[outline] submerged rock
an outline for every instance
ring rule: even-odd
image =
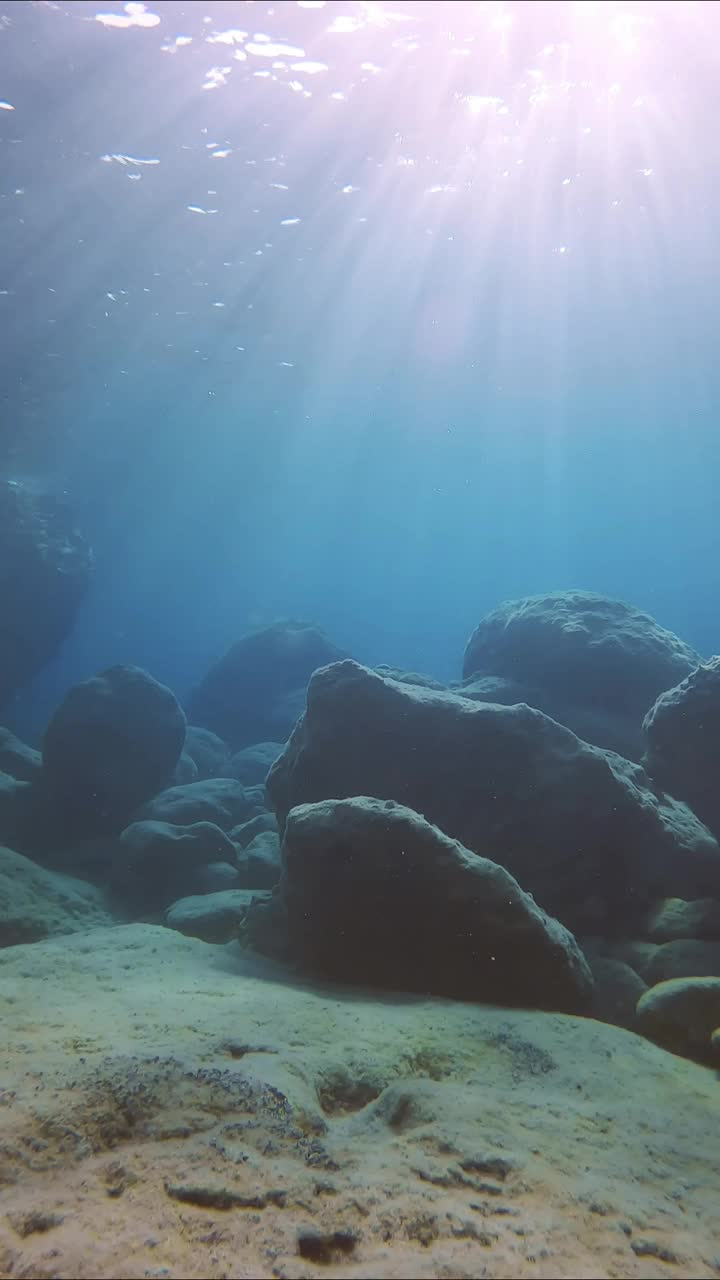
[[[664,981],[650,988],[640,999],[637,1006],[638,1029],[646,1036],[674,1052],[688,1055],[709,1062],[717,1058],[717,1047],[713,1039],[720,1027],[720,977],[686,977]]]
[[[128,827],[122,834],[114,853],[110,874],[110,886],[114,899],[127,911],[148,916],[162,910],[175,900],[202,891],[206,882],[206,869],[213,864],[226,863],[236,870],[236,853],[234,845],[220,828],[209,822],[201,821],[183,827],[159,821],[139,821]]]
[[[206,780],[168,788],[154,797],[136,816],[141,820],[149,820],[184,825],[201,822],[214,823],[225,831],[255,816],[263,810],[264,791],[260,788],[245,788],[233,778],[211,778]]]
[[[720,892],[720,851],[714,838],[685,805],[655,790],[642,769],[619,756],[584,743],[570,731],[527,705],[504,707],[394,682],[348,660],[316,672],[309,686],[306,712],[268,776],[266,787],[281,825],[294,805],[361,794],[394,800],[416,810],[471,850],[505,866],[545,909],[573,928],[615,932],[646,912],[653,898],[673,893],[689,897]]]
[[[263,784],[270,768],[283,749],[284,742],[263,742],[245,748],[233,756],[230,768],[231,776],[236,778],[244,785]]]
[[[463,662],[463,677],[493,676],[509,679],[523,687],[529,701],[589,741],[620,751],[634,759],[642,753],[641,726],[643,717],[660,693],[684,679],[702,661],[698,654],[675,635],[660,626],[651,616],[622,602],[590,592],[566,591],[505,602],[482,620],[468,642]]]
[[[190,698],[189,707],[193,722],[213,730],[236,751],[242,747],[265,741],[285,741],[302,709],[305,688],[313,670],[346,656],[315,627],[296,621],[286,621],[248,634],[238,641],[210,670]]]
[[[645,767],[659,785],[686,801],[715,834],[720,836],[720,681],[720,657],[716,657],[700,665],[675,687],[663,692],[645,716],[643,727],[646,742]]]
[[[62,821],[82,834],[122,827],[135,810],[169,781],[181,755],[185,736],[186,718],[172,691],[137,666],[115,666],[71,689],[52,717],[44,735],[42,784]]]
[[[197,771],[196,780],[202,781],[209,778],[234,776],[230,768],[231,755],[228,746],[219,736],[208,729],[190,724],[187,728],[184,751],[194,762]]]
[[[720,941],[707,941],[692,939],[679,939],[660,944],[648,965],[645,977],[649,985],[676,978],[713,976],[720,978]]]
[[[298,806],[289,813],[284,833],[282,892],[291,950],[306,967],[331,979],[498,1003],[576,1012],[587,1008],[593,986],[589,968],[574,938],[559,922],[548,917],[503,868],[475,854],[402,805],[365,797]]]
[[[590,1012],[593,1018],[633,1030],[637,1028],[637,1018],[636,1007],[639,999],[647,989],[647,984],[633,968],[619,960],[606,956],[588,956],[594,983],[593,998]]]
[[[279,882],[281,870],[281,857],[279,835],[272,831],[259,832],[243,849],[238,858],[242,881],[249,888],[271,889]]]
[[[237,889],[183,898],[173,903],[166,913],[165,922],[167,926],[187,936],[198,938],[209,943],[223,944],[237,937],[241,926],[254,902],[266,898],[267,894]]]
[[[93,555],[90,546],[76,527],[69,506],[56,496],[33,494],[19,482],[0,480],[0,545],[3,553],[0,568],[0,707],[6,704],[13,694],[34,677],[55,654],[71,630],[92,576]]]
[[[64,934],[112,924],[112,918],[106,907],[103,896],[94,886],[75,878],[46,870],[22,855],[8,848],[0,847],[0,948],[37,941],[58,934]]]
[[[720,940],[720,900],[707,898],[688,901],[678,898],[667,898],[657,905],[649,917],[646,926],[647,935],[652,941],[660,943],[681,939],[711,939]]]
[[[264,832],[271,832],[278,833],[278,824],[274,813],[263,811],[255,817],[230,829],[228,833],[235,845],[242,849],[246,848],[258,835]]]
[[[172,781],[174,785],[186,785],[198,780],[198,770],[194,760],[187,754],[183,752],[179,759],[173,774]]]

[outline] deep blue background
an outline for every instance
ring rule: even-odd
[[[97,550],[97,581],[62,656],[18,701],[18,723],[33,734],[68,684],[116,661],[138,662],[182,694],[247,626],[290,615],[316,622],[362,661],[389,662],[455,678],[468,634],[484,612],[508,597],[575,585],[618,596],[647,609],[707,654],[719,649],[718,233],[717,4],[625,5],[625,10],[651,16],[633,50],[567,25],[572,5],[508,4],[514,24],[503,40],[475,4],[387,4],[406,21],[373,22],[359,4],[154,4],[158,26],[113,30],[94,16],[124,9],[100,3],[0,4],[0,96],[15,108],[0,112],[0,320],[2,328],[1,470],[68,493]],[[208,35],[233,28],[288,41],[330,68],[316,75],[291,70],[296,58],[233,60],[245,41],[208,43]],[[501,98],[509,110],[467,110],[466,94]],[[232,67],[216,90],[202,87],[212,67]],[[327,32],[339,16],[355,20],[356,31]],[[160,160],[155,166],[122,163],[111,155]],[[531,99],[541,66],[547,100]],[[194,41],[168,51],[180,33]]]

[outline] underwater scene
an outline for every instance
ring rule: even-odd
[[[0,1280],[401,1280],[720,1278],[720,63],[720,4],[711,0],[0,0]]]

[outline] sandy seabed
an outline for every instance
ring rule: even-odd
[[[575,1017],[308,986],[233,945],[212,946],[159,927],[131,924],[0,951],[2,1038],[0,1092],[0,1277],[29,1278],[251,1277],[710,1277],[720,1275],[720,1084],[715,1072],[678,1058],[617,1027]]]

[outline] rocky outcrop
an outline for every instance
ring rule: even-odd
[[[714,657],[709,662],[701,664],[676,686],[661,694],[646,715],[643,726],[646,743],[645,766],[658,784],[687,802],[716,835],[720,836],[720,681],[720,657]]]
[[[345,656],[320,630],[302,622],[286,621],[248,634],[238,641],[210,670],[188,700],[192,723],[210,728],[236,751],[245,746],[268,741],[285,741],[302,709],[305,688],[313,671]]]
[[[69,506],[56,496],[33,494],[18,481],[0,480],[0,545],[3,551],[0,566],[0,708],[8,703],[14,693],[33,678],[55,654],[73,627],[79,607],[91,580],[93,560],[91,547],[77,529]]]
[[[504,866],[545,910],[575,929],[613,933],[645,915],[652,900],[662,896],[714,896],[720,889],[720,851],[714,838],[686,806],[655,790],[643,770],[625,759],[580,741],[572,732],[527,705],[503,707],[387,680],[349,660],[318,671],[311,680],[305,713],[265,784],[281,825],[294,805],[362,794],[392,800],[416,810],[467,848]]]
[[[173,693],[142,669],[132,666],[115,666],[71,689],[52,717],[44,735],[42,747],[43,765],[41,783],[63,824],[83,833],[121,828],[137,808],[169,781],[180,758],[185,738],[186,718]]]
[[[548,917],[503,868],[473,853],[404,806],[365,797],[295,807],[288,815],[283,842],[283,874],[280,891],[285,910],[291,951],[306,968],[336,980],[498,1003],[576,1012],[588,1007],[593,986],[589,968],[574,938],[559,922]]]
[[[39,941],[54,935],[86,930],[111,924],[113,919],[107,909],[101,892],[92,885],[78,879],[46,870],[22,855],[8,848],[0,847],[0,947]]]
[[[566,591],[505,602],[485,617],[470,638],[464,656],[463,677],[467,680],[481,676],[506,678],[523,687],[526,699],[589,741],[638,759],[642,751],[641,728],[643,717],[660,693],[684,679],[702,661],[698,654],[675,635],[663,628],[649,615],[618,600],[584,591]]]

